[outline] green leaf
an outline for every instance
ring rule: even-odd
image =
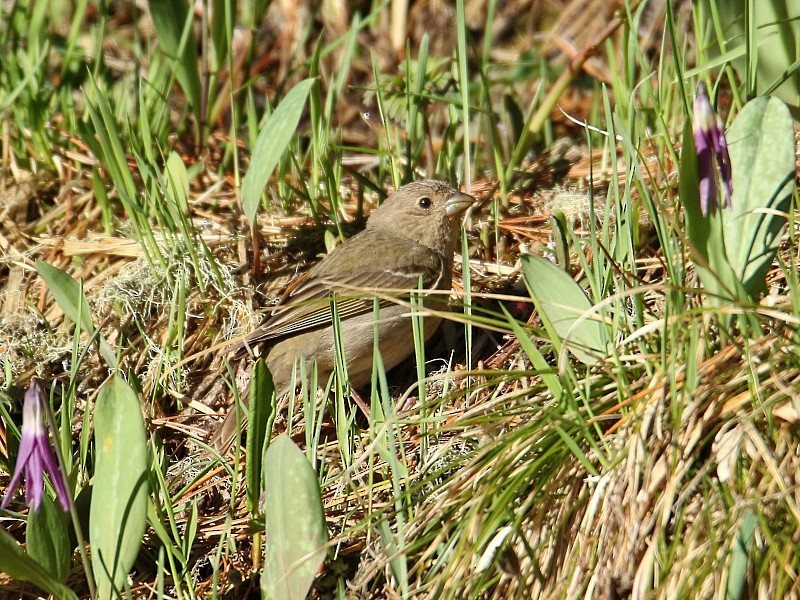
[[[693,260],[700,264],[708,264],[709,256],[707,247],[710,231],[710,221],[702,215],[700,206],[698,160],[693,136],[691,119],[686,119],[684,126],[681,155],[679,188],[680,192],[680,200],[683,207],[686,231],[690,244]]]
[[[73,278],[67,273],[41,260],[36,260],[36,270],[45,281],[57,304],[64,312],[67,317],[75,323],[80,322],[81,330],[90,333],[94,330],[94,325],[92,321],[90,308],[87,300],[82,291],[80,283]]]
[[[800,79],[797,75],[798,63],[797,50],[800,45],[800,4],[793,0],[761,0],[750,2],[739,0],[713,0],[721,19],[721,26],[724,31],[728,52],[719,58],[731,63],[742,78],[748,77],[754,80],[756,93],[760,95],[774,95],[788,104],[796,116],[800,110]],[[719,59],[712,64],[703,65],[704,70],[723,63]],[[752,8],[749,20],[745,12]],[[712,0],[705,0],[704,4],[709,5]]]
[[[29,556],[35,560],[52,576],[61,583],[65,582],[68,575],[72,552],[69,536],[69,513],[65,512],[48,494],[44,494],[42,500],[39,511],[30,511],[26,528],[26,547]]]
[[[108,100],[108,92],[100,88],[90,73],[87,88],[86,108],[91,120],[92,127],[85,130],[83,138],[90,147],[109,174],[119,194],[121,200],[133,218],[143,215],[145,211],[138,199],[138,189],[128,163],[128,158],[125,151],[125,143],[120,134],[120,127],[114,116],[112,108]]]
[[[317,475],[304,455],[288,436],[282,435],[274,440],[265,456],[264,468],[265,484],[266,558],[261,581],[262,597],[278,600],[305,600],[316,573],[325,559],[328,534],[324,517]]]
[[[175,72],[178,80],[191,105],[198,111],[200,107],[201,89],[197,48],[194,32],[194,16],[189,9],[189,3],[184,0],[151,0],[149,4],[152,18],[158,35],[158,41],[165,54],[175,60]]]
[[[726,583],[726,600],[738,600],[742,595],[748,569],[749,555],[758,518],[754,513],[748,510],[742,517],[736,541],[732,549],[728,579]]]
[[[162,518],[151,499],[147,505],[147,521],[153,532],[165,548],[169,552],[184,566],[189,562],[183,548],[176,544],[164,525]]]
[[[248,510],[254,514],[258,509],[262,487],[262,470],[263,458],[269,446],[272,428],[277,411],[276,392],[272,377],[263,359],[259,358],[253,366],[250,389],[247,446],[246,477]]]
[[[252,227],[261,196],[267,182],[294,135],[310,90],[315,80],[310,78],[300,82],[286,95],[272,114],[259,134],[253,151],[249,168],[242,185],[242,206],[248,221]]]
[[[80,320],[81,330],[91,333],[95,331],[88,302],[80,284],[67,273],[41,260],[36,260],[36,270],[46,283],[56,302],[68,318],[77,324]],[[111,348],[100,335],[99,340],[100,353],[106,361],[108,366],[115,369],[117,365],[116,356]]]
[[[399,596],[403,598],[411,597],[408,592],[409,572],[409,558],[408,554],[405,550],[405,541],[402,533],[395,533],[386,519],[382,519],[378,524],[377,527],[385,554],[390,557],[389,564],[393,577],[397,581],[400,592]],[[399,522],[397,527],[400,528]]]
[[[551,228],[551,234],[555,249],[556,262],[563,270],[570,272],[569,231],[565,214],[560,210],[554,210],[548,220]]]
[[[216,72],[220,71],[224,68],[229,48],[229,34],[233,32],[235,25],[231,23],[231,17],[233,19],[236,11],[234,0],[212,0],[211,5],[211,13],[214,17],[210,19],[211,54],[210,55],[212,72]]]
[[[190,213],[189,200],[189,191],[190,183],[188,174],[185,166],[179,154],[175,152],[171,152],[167,160],[165,172],[166,170],[170,198],[173,202],[169,204],[171,212],[177,209],[180,213],[173,213],[176,222],[180,221],[181,215],[187,215]]]
[[[727,138],[733,174],[733,211],[723,210],[725,247],[730,264],[744,289],[753,299],[766,290],[766,275],[778,250],[782,231],[787,221],[785,216],[789,209],[795,182],[795,152],[793,123],[787,107],[779,99],[762,97],[745,105],[727,132]]]
[[[554,343],[559,349],[562,343],[582,362],[589,365],[596,363],[598,359],[607,353],[608,337],[605,327],[598,319],[601,313],[590,315],[586,315],[592,309],[592,305],[581,288],[562,268],[541,257],[530,255],[522,255],[522,262],[525,279],[535,306]]]
[[[51,595],[67,600],[76,600],[77,596],[67,587],[46,572],[42,566],[26,554],[9,533],[3,529],[0,529],[0,571],[12,579],[31,582]]]
[[[100,600],[114,597],[124,587],[127,575],[137,556],[145,528],[149,490],[147,469],[148,464],[145,428],[138,399],[134,391],[122,378],[115,376],[101,388],[95,411],[95,470],[90,515],[90,539],[93,550],[93,566]]]
[[[709,302],[714,305],[724,301],[738,299],[741,295],[739,291],[741,287],[734,271],[731,267],[725,249],[723,219],[728,210],[718,210],[707,217],[703,216],[700,207],[698,162],[691,124],[687,119],[684,128],[681,155],[680,178],[680,200],[683,207],[686,230],[692,259],[704,288],[709,295]]]
[[[543,381],[550,391],[553,397],[558,400],[562,397],[563,389],[560,380],[557,374],[553,372],[553,368],[547,362],[545,358],[542,354],[536,347],[529,335],[516,319],[515,320],[505,307],[501,305],[500,307],[509,325],[520,344],[521,348],[525,353],[533,366],[538,372]]]

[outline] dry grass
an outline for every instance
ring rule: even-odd
[[[654,321],[639,336],[660,336],[669,328],[685,328],[682,351],[697,357],[697,368],[637,353],[634,339],[628,339],[623,361],[599,365],[587,380],[595,390],[593,445],[582,445],[587,461],[567,451],[542,467],[547,441],[559,439],[551,416],[562,409],[541,384],[513,336],[489,340],[475,373],[457,364],[449,397],[441,398],[441,381],[430,382],[428,403],[446,417],[436,445],[423,451],[417,426],[401,429],[410,487],[419,498],[408,526],[410,579],[418,597],[551,598],[720,597],[728,577],[725,568],[747,514],[785,525],[788,539],[800,535],[800,444],[798,440],[800,365],[794,350],[796,322],[778,295],[770,296],[778,308],[763,307],[760,317],[772,331],[758,340],[733,339],[722,345],[711,321],[683,315],[663,315],[663,257],[658,248],[647,242],[641,250],[642,285],[653,285],[645,301]],[[32,376],[69,385],[72,329],[35,270],[35,261],[44,260],[82,281],[95,318],[112,347],[120,346],[120,367],[140,381],[151,432],[159,436],[172,459],[168,477],[176,505],[198,499],[200,511],[193,575],[198,596],[212,593],[211,563],[223,532],[232,535],[219,569],[221,582],[248,581],[235,589],[236,598],[257,589],[252,535],[239,474],[213,462],[193,440],[204,440],[231,403],[227,374],[215,352],[163,374],[181,360],[254,328],[260,312],[288,277],[310,265],[325,248],[321,234],[304,210],[261,216],[258,229],[265,243],[263,282],[239,266],[250,261],[247,231],[237,207],[231,174],[215,171],[225,128],[213,123],[205,176],[199,178],[190,198],[193,225],[224,269],[223,286],[208,272],[176,259],[162,271],[149,265],[122,220],[106,235],[88,169],[95,159],[73,139],[54,152],[62,157],[61,170],[35,173],[6,155],[0,185],[0,345],[4,360],[3,387],[21,389]],[[531,158],[498,221],[478,216],[469,226],[471,280],[475,290],[520,295],[518,252],[548,244],[548,215],[557,207],[580,229],[587,230],[588,166],[593,164],[594,190],[602,203],[612,172],[606,159],[576,142],[568,151]],[[392,512],[391,493],[379,482],[367,488],[368,471],[380,472],[383,465],[367,464],[369,431],[355,441],[357,462],[346,468],[338,463],[334,424],[326,414],[319,455],[333,484],[322,490],[329,530],[340,537],[339,557],[326,568],[348,573],[352,597],[400,597],[376,534],[355,526]],[[608,2],[517,0],[503,4],[495,25],[496,55],[513,61],[534,45],[556,65],[573,58],[612,11]],[[345,2],[324,2],[326,9],[317,21],[309,4],[275,1],[269,21],[260,32],[253,72],[269,71],[260,82],[281,81],[302,54],[312,52],[314,36],[301,36],[308,26],[332,39],[346,31],[352,16]],[[361,43],[372,47],[382,73],[393,72],[402,53],[392,40],[409,39],[415,48],[425,30],[444,54],[454,44],[445,2],[414,2],[406,24],[387,18],[367,30]],[[757,533],[750,577],[759,572],[759,597],[799,597],[795,557],[770,555],[770,540]],[[354,62],[348,93],[338,100],[342,141],[376,147],[375,133],[360,117],[365,107],[362,86],[372,82],[371,64]],[[473,550],[486,547],[485,540],[448,537],[464,530],[476,532],[504,485],[514,491],[515,529],[497,529],[501,560],[487,568]],[[181,355],[170,350],[168,323],[174,299],[168,282],[183,277],[188,283],[186,330]],[[91,352],[78,368],[78,395],[89,409],[109,372]],[[656,2],[646,13],[639,41],[643,52],[658,52],[665,2]],[[156,596],[153,562],[142,561],[132,582],[136,597]],[[559,104],[565,112],[585,120],[592,101],[578,85]],[[305,421],[296,413],[291,424],[284,404],[274,427],[305,443]],[[609,63],[597,54],[585,70],[595,80],[610,82]],[[351,178],[342,197],[347,218],[355,220],[358,182]],[[497,190],[497,181],[489,176],[472,183],[473,194],[488,201]],[[556,113],[553,126],[568,139],[581,139],[579,127]],[[467,21],[480,38],[482,2],[467,2]],[[450,564],[436,564],[438,548],[449,543],[461,550]],[[517,317],[536,320],[522,297],[506,304]],[[654,166],[652,184],[664,188],[675,176]],[[3,593],[19,594],[30,589],[0,577]],[[787,289],[777,264],[770,279],[774,290]],[[129,58],[119,49],[108,49],[124,72]],[[119,27],[149,27],[118,13]],[[409,410],[399,416],[413,422],[419,407],[400,399]],[[334,598],[323,575],[315,594]],[[541,44],[541,24],[555,32]],[[556,158],[569,163],[566,172],[553,167]],[[84,422],[77,418],[72,427],[76,440]],[[19,537],[22,524],[9,522],[8,528]],[[209,286],[205,295],[197,292],[200,279]],[[81,589],[76,570],[69,582]],[[787,237],[783,257],[793,252]]]

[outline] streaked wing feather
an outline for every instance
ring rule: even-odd
[[[437,256],[435,260],[409,262],[405,264],[393,265],[392,269],[374,270],[366,269],[334,281],[325,277],[324,270],[317,273],[313,271],[290,284],[279,303],[272,311],[272,316],[255,331],[238,347],[248,346],[329,326],[331,322],[330,294],[336,292],[338,317],[342,320],[372,311],[374,304],[371,293],[381,293],[385,290],[405,290],[417,288],[421,277],[424,289],[438,289],[443,270],[443,259]],[[390,305],[391,300],[381,300],[378,304],[382,307]]]

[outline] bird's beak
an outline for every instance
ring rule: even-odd
[[[454,195],[447,199],[444,205],[446,216],[454,216],[462,214],[476,203],[476,199],[472,196],[461,192],[454,193]]]

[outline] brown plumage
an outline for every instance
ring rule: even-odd
[[[301,358],[306,360],[308,368],[316,361],[320,382],[325,383],[335,367],[334,331],[332,326],[331,295],[335,297],[350,385],[354,388],[364,387],[371,379],[375,322],[374,296],[382,298],[378,317],[379,345],[385,369],[391,369],[413,353],[414,347],[410,310],[407,304],[393,302],[388,297],[408,297],[408,291],[420,287],[430,290],[449,290],[451,286],[453,259],[463,215],[475,202],[474,198],[438,181],[426,180],[403,185],[370,216],[365,230],[351,238],[333,251],[308,272],[291,282],[271,317],[241,343],[232,349],[264,347],[264,355],[279,394],[288,393],[295,362]],[[235,430],[235,421],[230,414],[215,438],[227,444]],[[441,319],[427,316],[424,322],[424,336],[426,340],[437,330]],[[427,300],[426,306],[442,310],[447,302],[439,295],[439,301]]]

